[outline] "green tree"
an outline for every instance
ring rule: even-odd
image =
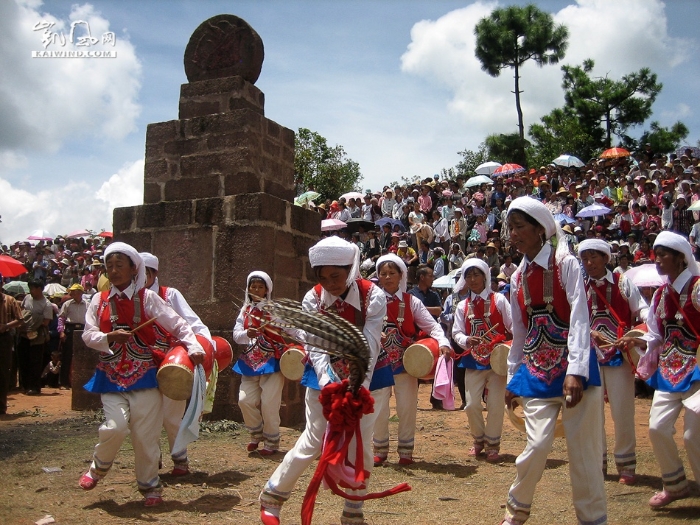
[[[351,191],[360,191],[360,184],[362,177],[358,163],[347,157],[343,147],[339,145],[330,147],[323,136],[306,128],[299,128],[295,138],[295,157],[294,161],[295,175],[295,180],[300,193],[311,189],[321,194],[320,200],[335,199],[341,194]]]
[[[652,151],[664,153],[672,152],[679,148],[689,134],[689,130],[685,124],[679,121],[674,124],[669,128],[665,127],[661,127],[657,121],[653,121],[650,125],[650,129],[644,132],[638,142],[635,149],[641,150],[643,145],[647,143],[651,144]]]
[[[540,66],[557,63],[564,57],[568,44],[568,29],[564,26],[555,24],[551,15],[540,10],[533,3],[524,7],[512,6],[496,9],[489,16],[480,20],[475,27],[476,45],[475,55],[480,62],[483,70],[493,77],[498,77],[503,69],[511,67],[514,71],[514,90],[518,120],[519,139],[525,141],[523,117],[520,99],[520,68],[527,60],[533,60]]]
[[[581,121],[569,107],[556,108],[540,119],[541,123],[531,125],[529,129],[529,135],[531,139],[531,146],[528,150],[529,165],[538,166],[547,164],[560,155],[565,154],[573,155],[585,161],[595,156],[599,149],[599,141],[591,134],[589,129],[582,125]]]
[[[601,147],[611,147],[613,134],[621,138],[626,134],[629,127],[642,124],[652,113],[651,108],[663,85],[657,82],[657,76],[648,68],[643,68],[636,72],[625,75],[618,81],[605,77],[592,78],[590,74],[594,66],[594,60],[587,60],[580,66],[563,66],[564,77],[562,86],[565,91],[565,101],[581,120],[584,127],[589,129],[591,134],[597,138]]]
[[[530,144],[526,139],[521,139],[518,133],[510,134],[495,134],[487,136],[484,143],[486,147],[489,160],[500,162],[501,164],[510,163],[515,163],[524,167],[528,166],[526,154],[526,149]]]
[[[476,168],[481,164],[488,161],[486,144],[482,142],[476,151],[466,149],[457,153],[463,157],[455,167],[449,171],[443,170],[443,174],[453,178],[460,176],[468,177],[474,175]]]

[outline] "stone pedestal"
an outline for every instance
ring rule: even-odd
[[[102,407],[100,395],[87,392],[83,387],[90,379],[94,373],[99,360],[97,351],[88,347],[83,343],[82,336],[83,331],[73,331],[73,349],[72,372],[71,382],[72,386],[71,393],[71,409],[79,411],[86,410],[97,410]]]

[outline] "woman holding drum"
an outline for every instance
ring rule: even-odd
[[[466,299],[458,304],[455,315],[452,334],[454,341],[466,351],[460,355],[458,367],[466,369],[465,381],[466,391],[466,412],[473,441],[473,445],[468,452],[468,456],[477,457],[485,448],[487,462],[497,462],[501,460],[499,453],[504,414],[504,402],[506,377],[497,373],[492,369],[491,360],[494,344],[505,341],[507,333],[511,333],[512,325],[510,304],[504,296],[491,292],[491,272],[486,262],[477,258],[466,259],[461,268],[461,277],[455,289],[462,289],[465,283],[470,291]],[[487,407],[487,422],[484,421],[481,399],[485,388],[488,388]]]
[[[521,197],[512,201],[507,214],[511,243],[524,257],[512,278],[511,305],[513,316],[513,341],[508,359],[508,383],[506,389],[506,403],[510,406],[516,399],[523,407],[527,436],[527,445],[516,461],[517,475],[509,491],[503,524],[523,524],[529,517],[537,483],[543,474],[548,454],[551,449],[558,415],[561,410],[567,446],[574,507],[579,523],[607,524],[606,495],[601,467],[602,397],[597,360],[591,356],[590,329],[584,285],[578,261],[570,253],[563,233],[550,212],[541,202],[529,197]]]
[[[239,406],[243,415],[244,423],[250,434],[250,441],[247,447],[248,452],[257,450],[260,442],[265,442],[259,453],[264,456],[272,455],[278,450],[280,439],[280,409],[284,382],[284,378],[280,372],[280,358],[286,347],[284,339],[263,326],[265,315],[260,308],[262,303],[271,300],[273,285],[269,275],[261,271],[253,271],[247,277],[245,302],[237,318],[233,332],[233,338],[236,343],[247,346],[238,359],[233,369],[242,376],[239,394]]]
[[[160,453],[160,433],[163,421],[161,396],[156,379],[157,367],[152,356],[156,341],[153,326],[144,324],[152,318],[187,347],[191,361],[196,365],[203,361],[204,351],[187,323],[154,292],[145,288],[145,266],[138,252],[131,246],[121,242],[113,242],[106,248],[104,258],[111,286],[109,290],[96,294],[88,307],[83,341],[86,345],[100,352],[100,360],[94,375],[84,388],[88,391],[101,394],[105,420],[99,429],[99,442],[96,446],[90,468],[80,479],[80,487],[90,491],[107,474],[126,436],[130,433],[135,457],[135,469],[139,491],[144,495],[146,507],[162,504],[162,487],[158,473]]]
[[[648,350],[639,363],[638,373],[655,389],[650,415],[649,434],[654,454],[660,466],[664,491],[655,494],[648,502],[653,509],[663,507],[676,500],[689,497],[690,489],[674,438],[674,428],[681,410],[685,408],[683,437],[688,459],[696,481],[700,479],[700,372],[697,361],[697,352],[700,339],[700,269],[692,254],[691,247],[687,239],[677,234],[665,231],[659,234],[654,244],[655,262],[659,274],[667,276],[669,282],[658,289],[653,296],[647,320],[648,332],[643,338],[646,342]],[[622,340],[631,344],[640,342],[627,337]]]
[[[387,311],[382,328],[381,351],[377,367],[385,360],[393,371],[397,414],[399,418],[398,439],[399,464],[408,465],[414,462],[413,458],[418,394],[418,379],[405,372],[403,364],[404,351],[417,340],[420,330],[436,341],[441,354],[451,355],[452,351],[449,342],[442,329],[418,298],[406,292],[407,284],[407,268],[403,260],[394,254],[389,254],[379,258],[376,267],[380,286],[386,295]],[[391,387],[372,392],[375,399],[376,422],[374,429],[374,464],[379,465],[386,461],[389,450],[389,402]]]
[[[614,457],[620,483],[630,485],[635,484],[636,448],[634,416],[635,412],[634,361],[630,362],[632,350],[622,349],[614,343],[637,324],[634,320],[641,316],[641,322],[646,321],[648,306],[635,285],[623,275],[612,273],[606,266],[611,256],[610,244],[601,239],[586,239],[579,244],[578,253],[587,276],[585,282],[591,329],[591,341],[597,353],[603,387],[606,392],[615,428],[615,440]],[[604,426],[602,435],[603,451],[603,470],[607,473],[607,447]]]

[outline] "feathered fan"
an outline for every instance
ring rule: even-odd
[[[305,343],[312,346],[329,355],[342,357],[349,363],[349,382],[352,392],[356,394],[365,379],[369,365],[370,357],[370,350],[366,338],[360,329],[340,316],[331,312],[308,312],[303,310],[300,302],[289,299],[280,299],[276,301],[266,301],[257,305],[261,310],[269,315],[269,319],[260,319],[266,326],[283,330],[296,329],[305,331]]]

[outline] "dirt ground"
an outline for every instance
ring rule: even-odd
[[[0,417],[0,471],[5,480],[0,485],[0,524],[15,525],[31,524],[49,514],[61,525],[136,523],[182,524],[258,524],[257,497],[265,481],[283,458],[282,452],[269,458],[246,452],[247,435],[244,430],[208,431],[189,447],[192,473],[184,478],[171,478],[167,458],[161,474],[166,487],[164,505],[153,509],[144,508],[134,480],[132,446],[127,438],[111,472],[92,492],[82,491],[76,483],[89,464],[100,421],[100,413],[81,413],[70,411],[70,392],[45,388],[40,398],[11,393],[7,415]],[[395,452],[396,418],[392,417],[392,451],[387,465],[373,470],[370,489],[383,490],[402,482],[409,482],[413,491],[365,503],[365,517],[368,525],[413,524],[496,524],[502,519],[507,491],[515,476],[515,458],[523,450],[525,437],[506,420],[501,451],[505,461],[492,465],[466,456],[471,442],[464,413],[430,410],[428,386],[421,386],[414,466],[400,467]],[[647,437],[650,400],[638,399],[636,404],[638,448],[638,483],[631,487],[619,484],[613,475],[606,479],[609,523],[623,524],[699,522],[700,502],[696,485],[693,498],[675,502],[662,511],[651,511],[646,502],[662,485]],[[556,439],[532,508],[531,524],[575,523],[564,439]],[[338,524],[343,500],[323,490],[317,500],[313,523]],[[282,523],[299,525],[301,500],[314,470],[310,468],[301,478],[289,502],[283,507]],[[282,436],[282,451],[290,449],[299,435],[299,429],[284,428]],[[608,412],[606,428],[610,437],[613,429]],[[43,468],[60,467],[60,472],[43,472]],[[167,451],[167,442],[163,433],[162,446]],[[692,476],[683,452],[688,476]]]

